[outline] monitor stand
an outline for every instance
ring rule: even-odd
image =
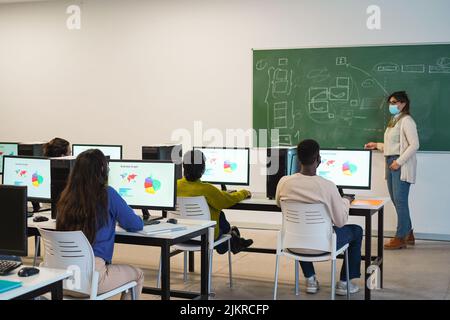
[[[150,214],[148,210],[149,209],[142,209],[143,219],[144,220],[149,220],[151,215]]]
[[[353,198],[355,198],[355,194],[348,194],[344,193],[343,188],[338,187],[338,190],[341,196],[341,197],[346,196]]]
[[[225,184],[221,184],[221,190],[226,192],[228,193],[232,193],[237,191],[235,190],[228,190]]]

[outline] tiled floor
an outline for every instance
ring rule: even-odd
[[[426,241],[419,240],[415,246],[396,251],[385,251],[384,289],[372,291],[372,299],[445,299],[450,300],[450,242]],[[213,263],[213,299],[272,299],[275,267],[275,255],[242,252],[232,256],[233,280],[234,284],[233,288],[228,288],[228,254],[222,255],[214,254]],[[321,288],[316,295],[305,294],[304,278],[300,275],[300,296],[294,296],[294,262],[282,257],[280,267],[279,276],[278,299],[305,299],[313,300],[330,299],[330,262],[317,263],[315,266]],[[159,250],[155,248],[124,245],[116,245],[114,263],[130,263],[141,267],[145,273],[145,284],[149,286],[155,286],[157,269],[159,261]],[[196,253],[196,269],[194,273],[190,273],[188,281],[183,283],[183,259],[181,254],[171,258],[171,288],[199,291],[199,284],[200,254]],[[274,247],[276,242],[276,233],[272,231],[246,230],[241,230],[243,237],[254,239],[254,246],[261,247]],[[362,289],[358,294],[352,295],[351,299],[364,299],[364,294]],[[142,299],[159,299],[159,296],[143,295]],[[364,281],[360,280],[358,284],[362,288]],[[342,262],[338,261],[338,272]],[[337,297],[338,300],[346,297]]]

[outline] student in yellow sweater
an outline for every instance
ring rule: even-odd
[[[250,191],[244,189],[230,193],[220,190],[211,184],[205,183],[200,180],[205,171],[205,157],[200,150],[195,150],[186,152],[183,158],[184,177],[177,181],[177,196],[184,197],[204,196],[209,206],[211,216],[211,220],[216,221],[215,231],[214,235],[215,239],[219,238],[221,235],[229,233],[232,235],[231,244],[231,249],[233,253],[237,253],[243,249],[249,247],[254,240],[241,238],[239,231],[235,226],[231,227],[222,210],[228,208],[245,199],[251,197]],[[228,249],[228,244],[226,242],[216,247],[217,252],[220,254],[226,253]]]

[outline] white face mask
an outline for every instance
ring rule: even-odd
[[[393,104],[390,104],[389,107],[389,111],[392,115],[396,115],[400,113],[400,111],[397,105]]]

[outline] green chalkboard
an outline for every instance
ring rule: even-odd
[[[409,95],[411,102],[411,113],[417,123],[421,145],[420,150],[427,151],[450,151],[450,44],[430,44],[428,45],[409,45],[318,48],[268,50],[253,50],[253,129],[278,129],[278,134],[259,135],[257,146],[276,145],[296,145],[301,139],[314,138],[325,148],[362,148],[367,141],[383,141],[383,135],[390,116],[385,98],[394,91],[405,90]]]

